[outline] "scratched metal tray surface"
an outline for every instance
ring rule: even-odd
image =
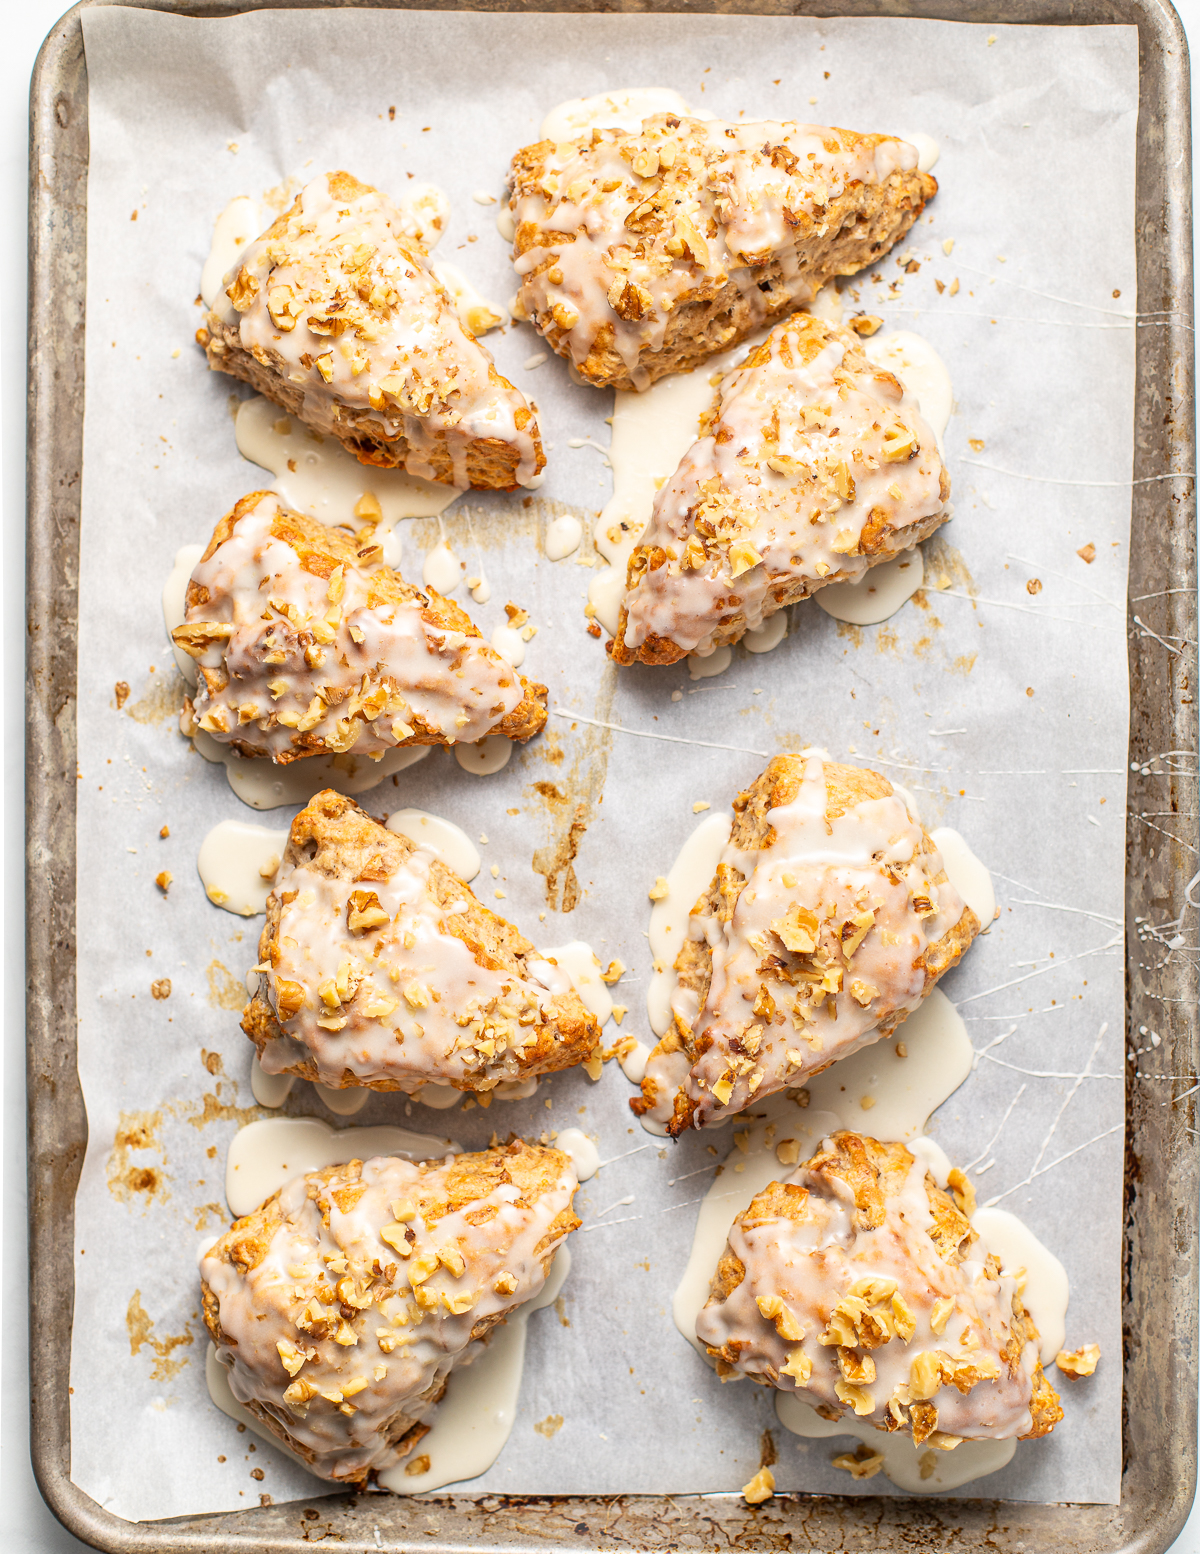
[[[1168,1042],[1176,1076],[1169,1101],[1128,1081],[1123,1272],[1124,1393],[1122,1498],[1118,1506],[792,1495],[750,1509],[737,1497],[657,1497],[341,1496],[141,1525],[115,1518],[72,1484],[68,1379],[73,1313],[73,1211],[88,1129],[76,1068],[75,735],[78,564],[84,384],[88,91],[79,11],[107,0],[84,0],[53,29],[40,54],[31,94],[28,511],[27,839],[28,1053],[32,1454],[37,1480],[52,1511],[79,1537],[103,1551],[295,1551],[321,1541],[346,1549],[493,1550],[714,1548],[863,1551],[1133,1551],[1154,1554],[1170,1545],[1191,1506],[1196,1472],[1198,1247],[1197,934],[1197,637],[1189,75],[1182,25],[1166,0],[670,0],[421,1],[462,10],[641,10],[926,17],[987,23],[1132,24],[1139,28],[1140,82],[1136,209],[1139,312],[1129,623],[1130,721],[1126,979],[1127,1027],[1151,1024]],[[204,17],[267,8],[279,0],[155,0],[153,8]],[[1143,922],[1175,924],[1183,945],[1167,953],[1159,936],[1138,935]],[[1145,811],[1158,813],[1158,830],[1138,821]]]

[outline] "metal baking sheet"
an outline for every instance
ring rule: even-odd
[[[1167,756],[1167,766],[1176,770],[1163,773],[1163,761],[1156,761],[1146,773],[1147,780],[1153,777],[1161,783],[1167,780],[1173,788],[1180,787],[1180,794],[1186,784],[1186,777],[1180,782],[1177,776],[1178,768],[1185,768],[1194,773],[1194,761],[1179,760],[1177,752],[1190,747],[1182,737],[1174,737],[1167,741],[1159,740],[1154,743],[1150,743],[1147,749],[1147,754],[1164,751],[1176,752]],[[1150,594],[1150,592],[1158,592],[1158,589],[1153,589],[1145,584],[1139,585],[1138,581],[1133,581],[1130,591],[1136,601],[1142,601],[1146,607],[1142,609],[1139,619],[1139,628],[1158,632],[1158,636],[1164,637],[1168,640],[1177,640],[1188,636],[1188,631],[1178,629],[1178,620],[1169,620],[1161,625],[1155,622],[1155,617],[1146,614],[1146,609],[1153,603],[1159,603],[1155,600],[1144,600],[1144,594]],[[1181,1059],[1181,1050],[1177,1043],[1171,1043],[1170,1047],[1174,1061],[1172,1068],[1178,1074],[1182,1075],[1194,1071],[1194,1065],[1190,1060],[1185,1065]],[[1144,319],[1144,328],[1142,328],[1142,347],[1141,356],[1144,356],[1144,336],[1155,328],[1163,328],[1163,315],[1158,312],[1151,312]],[[1152,803],[1147,796],[1146,808],[1153,808],[1153,813],[1160,817],[1158,824],[1161,833],[1170,823],[1161,821],[1163,814],[1163,793],[1154,793]],[[392,1523],[393,1518],[388,1515],[376,1514],[376,1509],[379,1505],[378,1501],[371,1501],[370,1506],[370,1524],[381,1527],[386,1523]],[[1147,1018],[1152,1018],[1156,1028],[1161,1030],[1166,1029],[1167,1039],[1170,1044],[1170,1024],[1168,1023],[1164,1026],[1163,1016],[1161,1016],[1161,1010],[1151,1010]],[[1141,915],[1153,915],[1157,923],[1163,920],[1164,915],[1172,915],[1172,909],[1164,908],[1164,904],[1157,900],[1153,904],[1153,912]],[[1174,491],[1187,484],[1183,482],[1162,482],[1149,476],[1149,485],[1160,486],[1160,497],[1163,492],[1162,488],[1166,487],[1166,491]],[[1189,811],[1188,805],[1182,800],[1177,806],[1177,810],[1180,815],[1180,824],[1185,825],[1189,823],[1184,820],[1184,814],[1194,814],[1194,810]],[[1183,872],[1175,870],[1178,876],[1174,886],[1180,886],[1188,877],[1191,872],[1184,863]],[[320,1505],[320,1520],[325,1520],[330,1503],[323,1501]],[[1142,308],[1146,308],[1148,300],[1158,300],[1158,298],[1147,298],[1146,291],[1142,285]],[[1026,20],[1026,17],[1007,17],[995,16],[994,20]],[[1018,1514],[1013,1507],[1006,1507],[1006,1515],[1011,1521],[1013,1516]],[[1144,363],[1139,358],[1139,373],[1141,373],[1142,387],[1144,387]],[[1138,794],[1133,793],[1132,812],[1138,810]],[[1170,586],[1175,587],[1181,582],[1177,572],[1170,582]],[[1138,682],[1135,677],[1133,684],[1133,690],[1135,690],[1135,701],[1138,701]],[[471,1504],[471,1497],[459,1497],[459,1503]],[[1172,651],[1172,659],[1177,660],[1184,656],[1177,651]],[[1127,17],[1104,17],[1104,20],[1127,20]],[[1141,959],[1146,961],[1147,957],[1146,949],[1141,948]],[[115,1543],[106,1546],[137,1546],[137,1542],[130,1545],[123,1545],[123,1543]],[[1135,542],[1135,554],[1143,548]],[[1170,594],[1165,597],[1172,601],[1178,595]],[[1163,472],[1163,466],[1156,467],[1156,474]],[[561,1501],[561,1506],[570,1506],[570,1501]],[[1135,502],[1135,524],[1139,521]],[[1192,468],[1189,461],[1183,464],[1183,468]],[[1144,146],[1142,146],[1142,169],[1144,166]],[[1174,664],[1175,671],[1180,671],[1180,664]],[[1138,708],[1138,716],[1143,714],[1145,709]],[[1136,486],[1135,490],[1141,493],[1143,486]],[[712,1501],[707,1501],[706,1507],[712,1507]],[[310,1536],[316,1529],[308,1528]],[[164,1545],[158,1542],[156,1546],[177,1546],[175,1545]],[[1160,645],[1160,660],[1164,655]],[[1158,973],[1163,973],[1163,968],[1157,967]],[[1189,844],[1180,844],[1180,850],[1185,847]],[[1144,256],[1142,256],[1142,269],[1144,269]],[[38,536],[34,532],[34,545]],[[1181,1089],[1186,1088],[1185,1084],[1177,1087]],[[1163,526],[1160,518],[1160,533]],[[218,1546],[210,1542],[207,1546]],[[1181,915],[1176,910],[1173,915]],[[61,124],[61,112],[58,117]],[[1186,959],[1186,957],[1177,957],[1177,959]],[[681,1501],[675,1501],[675,1504],[681,1504]],[[1178,835],[1178,824],[1175,829]],[[1139,1226],[1139,1229],[1144,1229],[1144,1226]],[[1169,973],[1170,967],[1165,969]],[[1138,449],[1141,455],[1142,449]],[[1147,1439],[1143,1435],[1141,1439]],[[762,1516],[758,1519],[762,1522]],[[1128,1385],[1128,1374],[1127,1376],[1127,1387]],[[420,1524],[420,1517],[417,1522]],[[1169,860],[1174,862],[1174,858]],[[1137,870],[1132,870],[1133,874]]]

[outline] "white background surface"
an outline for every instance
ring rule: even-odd
[[[0,562],[0,617],[6,694],[0,697],[0,760],[3,764],[3,828],[0,832],[0,865],[4,873],[3,949],[8,986],[23,985],[22,867],[23,861],[22,726],[24,465],[24,320],[27,159],[26,99],[29,74],[41,40],[58,15],[61,0],[24,0],[22,7],[6,7],[6,46],[0,68],[4,89],[0,94],[0,195],[7,220],[0,224],[0,276],[8,302],[0,319],[0,410],[2,429],[4,526]],[[84,1547],[59,1528],[41,1502],[28,1465],[25,1352],[21,1337],[25,1315],[23,1052],[21,1026],[14,1021],[4,1056],[3,1212],[4,1302],[8,1319],[0,1385],[5,1406],[0,1412],[0,1502],[5,1506],[5,1549],[40,1551],[79,1549]],[[1200,1552],[1200,1518],[1196,1516],[1176,1546],[1175,1554]],[[1179,7],[1194,36],[1200,36],[1200,0],[1188,0]]]

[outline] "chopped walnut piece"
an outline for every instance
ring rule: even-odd
[[[119,681],[115,683],[114,691],[117,708],[120,711],[130,694],[130,687],[127,681]]]
[[[153,999],[161,1001],[170,997],[172,988],[171,980],[167,978],[154,980],[151,985],[151,992]]]
[[[1094,561],[1096,554],[1096,548],[1094,544],[1090,542],[1076,551],[1076,553],[1085,563],[1090,564]]]
[[[849,321],[849,327],[862,337],[868,337],[874,335],[882,326],[883,322],[882,318],[864,313],[860,313],[852,317]]]
[[[659,875],[648,893],[650,901],[656,901],[664,899],[669,895],[670,888],[665,877]]]
[[[1078,1379],[1092,1375],[1096,1368],[1100,1355],[1100,1347],[1096,1344],[1087,1344],[1073,1351],[1060,1350],[1055,1358],[1055,1363],[1061,1372],[1073,1379]]]
[[[164,870],[157,874],[155,878],[155,884],[165,896],[168,892],[173,879],[172,872]]]
[[[884,1467],[883,1453],[873,1450],[863,1442],[854,1453],[842,1453],[832,1458],[832,1465],[840,1469],[850,1472],[856,1480],[870,1479]]]
[[[763,1503],[771,1498],[775,1491],[775,1481],[769,1467],[763,1466],[743,1488],[741,1492],[747,1504],[754,1505]]]

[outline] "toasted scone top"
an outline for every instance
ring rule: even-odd
[[[391,832],[339,795],[328,792],[317,795],[293,821],[287,849],[269,900],[257,971],[281,1033],[265,1043],[260,1057],[267,1072],[287,1072],[297,1061],[314,1060],[319,1080],[331,1086],[383,1079],[411,1093],[427,1082],[459,1084],[477,1090],[562,1066],[563,1055],[582,1062],[599,1030],[578,1004],[566,973],[540,957],[533,945],[479,904],[468,886],[429,850]],[[556,1022],[569,1006],[582,1015],[579,1050],[564,1054]]]
[[[1002,1271],[961,1210],[974,1200],[962,1173],[951,1173],[959,1205],[927,1173],[927,1166],[900,1144],[886,1144],[852,1133],[838,1133],[783,1182],[772,1183],[735,1221],[696,1330],[724,1376],[742,1374],[797,1393],[832,1418],[850,1410],[880,1429],[910,1431],[916,1443],[949,1449],[965,1438],[1010,1438],[1045,1434],[1061,1416],[1056,1396],[1040,1369],[1036,1329],[1021,1304],[1019,1278]]]
[[[642,348],[659,349],[671,310],[781,253],[790,252],[807,231],[824,237],[826,206],[853,184],[881,184],[895,171],[916,169],[917,149],[895,138],[795,123],[702,121],[663,113],[646,118],[639,133],[604,128],[564,145],[545,141],[518,152],[509,177],[516,230],[515,259],[527,310],[567,331],[572,359],[582,365],[603,326],[613,328],[613,343],[635,383],[648,379],[638,360]],[[796,305],[812,299],[814,288],[794,260],[781,278]],[[767,309],[751,280],[759,315]]]
[[[494,730],[525,697],[520,677],[477,633],[464,614],[457,630],[444,619],[454,605],[431,610],[429,598],[382,564],[382,547],[369,541],[360,550],[349,535],[287,511],[274,493],[260,492],[243,499],[219,528],[190,580],[185,624],[174,631],[174,642],[197,660],[202,681],[194,704],[196,724],[216,739],[285,763],[307,754],[353,752],[377,758],[399,744],[474,742]]]
[[[870,363],[853,333],[800,312],[776,326],[743,366],[721,380],[707,433],[693,445],[655,499],[650,522],[629,564],[623,648],[635,651],[650,637],[669,640],[682,652],[709,647],[722,624],[736,619],[743,629],[755,629],[774,610],[831,582],[859,580],[870,566],[915,543],[944,512],[950,487],[934,435],[914,398],[891,373]]]
[[[391,1156],[352,1162],[296,1178],[253,1214],[237,1221],[201,1260],[205,1319],[237,1400],[248,1404],[326,1479],[361,1482],[369,1471],[388,1468],[414,1444],[402,1438],[434,1408],[450,1369],[474,1356],[489,1329],[541,1290],[554,1251],[579,1222],[570,1207],[577,1180],[570,1159],[557,1150],[512,1141],[508,1146],[417,1165]]]
[[[407,437],[406,467],[414,474],[435,479],[435,470],[424,455],[441,439],[452,456],[455,486],[467,487],[466,448],[469,439],[499,439],[520,449],[517,482],[526,483],[537,471],[536,423],[524,397],[495,371],[490,355],[466,329],[412,234],[413,220],[378,191],[341,171],[320,176],[305,187],[292,207],[246,250],[226,294],[240,318],[240,344],[265,363],[280,362],[291,383],[304,387],[304,421],[323,433],[333,431],[341,406],[376,412],[386,438]]]
[[[671,1002],[676,1031],[695,1055],[693,1062],[674,1039],[655,1048],[645,1070],[666,1120],[680,1111],[676,1092],[683,1091],[689,1125],[706,1126],[783,1087],[802,1085],[806,1077],[869,1043],[919,1004],[934,976],[925,959],[927,950],[965,917],[978,926],[945,874],[939,852],[888,781],[875,773],[828,763],[819,752],[775,758],[753,788],[734,803],[739,815],[713,884],[692,910],[686,944],[675,963],[681,974]],[[712,959],[709,976],[690,975],[702,946]]]

